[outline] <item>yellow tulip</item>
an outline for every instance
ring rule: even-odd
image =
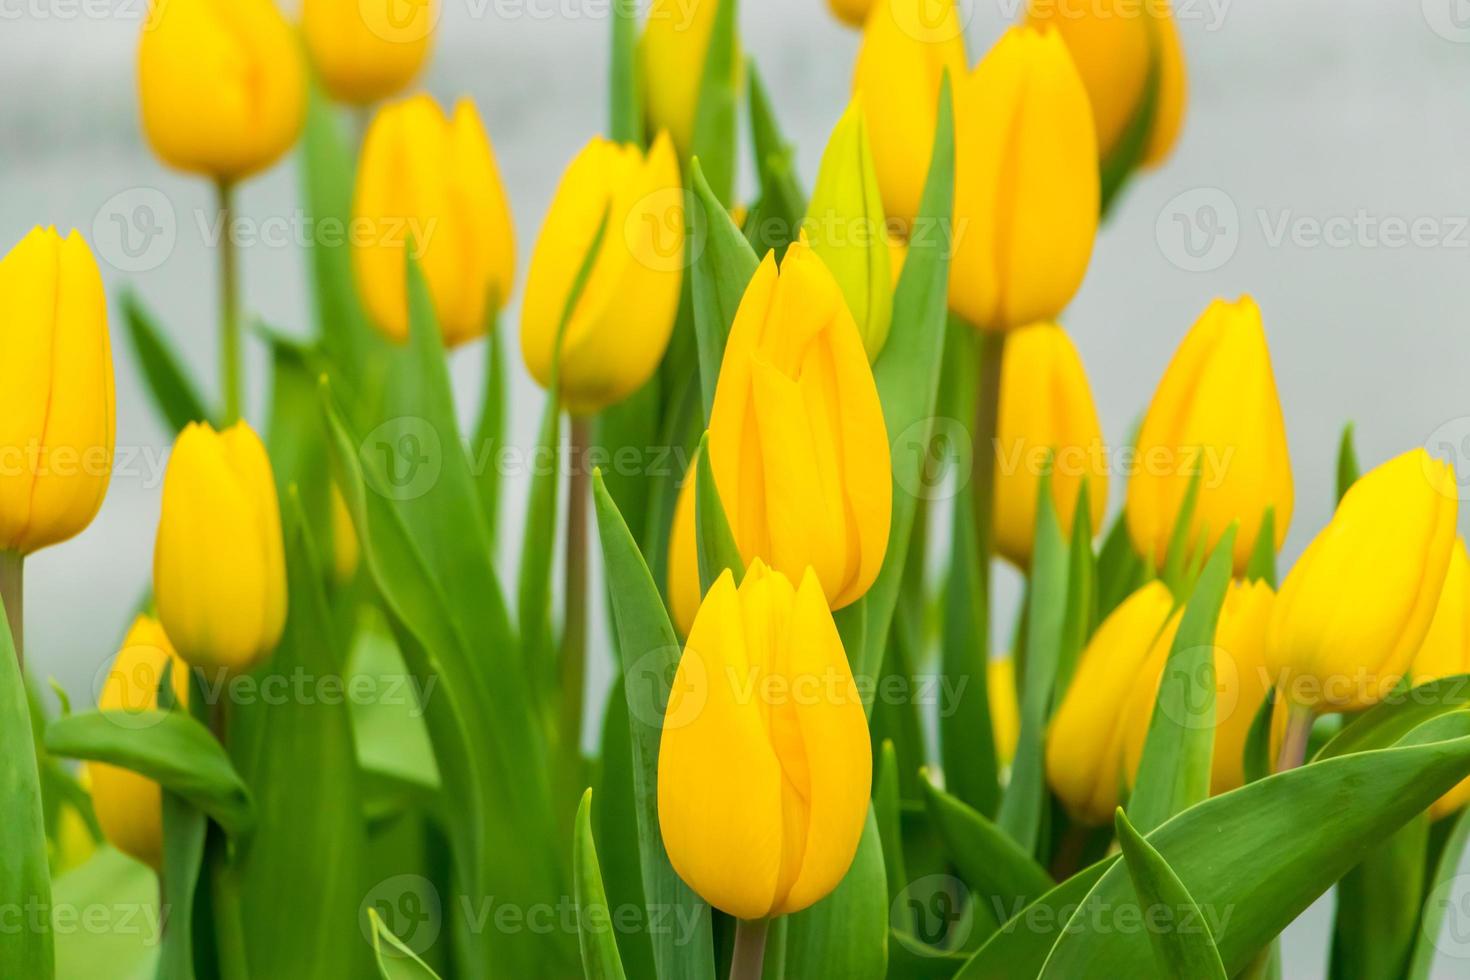
[[[658,773],[658,820],[671,864],[685,882],[714,907],[746,921],[802,911],[828,894],[843,879],[855,854],[868,812],[871,783],[871,750],[867,721],[844,650],[815,574],[808,570],[796,589],[786,577],[756,561],[737,590],[729,570],[718,579],[701,605],[676,673],[662,731]]]
[[[853,93],[861,98],[886,215],[909,225],[916,218],[931,159],[936,130],[941,83],[946,71],[955,85],[966,69],[963,29],[953,0],[893,0],[878,5],[866,20],[855,67]]]
[[[691,155],[700,92],[708,50],[720,0],[652,0],[640,46],[647,114],[651,130],[667,130],[683,157]]]
[[[828,0],[828,5],[834,16],[852,26],[861,27],[864,23],[873,4],[873,0]]]
[[[155,153],[169,166],[229,182],[245,178],[272,165],[295,144],[304,120],[306,90],[305,73],[297,37],[270,0],[155,0],[142,33],[138,59],[139,99],[144,132]]]
[[[71,538],[87,527],[100,508],[110,480],[115,438],[114,384],[104,288],[93,254],[75,230],[62,239],[53,228],[31,230],[0,262],[0,550],[25,554]]]
[[[522,311],[521,350],[529,371],[544,388],[550,383],[553,356],[571,292],[601,225],[602,239],[590,273],[565,324],[559,369],[560,389],[570,411],[586,415],[623,400],[647,382],[663,357],[677,314],[684,258],[684,204],[676,155],[668,136],[660,133],[646,156],[635,146],[595,138],[578,155],[561,179],[531,259]]]
[[[1424,641],[1413,661],[1410,672],[1415,686],[1439,679],[1470,673],[1470,559],[1467,555],[1464,541],[1459,539],[1453,548],[1449,565],[1434,615]],[[1467,779],[1435,803],[1430,810],[1432,820],[1439,820],[1463,808],[1470,799],[1470,779]]]
[[[330,506],[331,510],[333,577],[340,584],[347,584],[355,576],[360,560],[360,546],[349,511],[339,489],[334,483],[331,487]]]
[[[1014,659],[1009,655],[998,658],[989,658],[987,665],[987,697],[997,757],[1003,765],[1009,765],[1013,759],[1019,735],[1019,699],[1016,683]]]
[[[1046,761],[1048,780],[1054,792],[1078,819],[1099,825],[1109,822],[1118,803],[1126,740],[1131,732],[1137,707],[1132,697],[1147,666],[1168,653],[1179,623],[1172,594],[1164,584],[1154,580],[1128,597],[1102,623],[1085,648],[1061,706],[1051,720],[1047,736]]]
[[[164,476],[162,508],[154,555],[154,589],[159,618],[179,655],[197,668],[245,673],[271,654],[280,637],[287,612],[286,583],[279,505],[271,468],[264,446],[246,423],[241,422],[218,434],[206,423],[191,423],[178,437]]]
[[[950,290],[950,308],[974,327],[989,330],[1004,330],[1057,317],[1076,293],[1086,273],[1097,228],[1100,192],[1096,137],[1085,88],[1058,33],[1017,26],[1008,30],[974,70],[956,82],[956,180],[954,210],[954,250]]]
[[[1456,488],[1451,467],[1418,449],[1390,460],[1363,476],[1347,491],[1330,523],[1315,538],[1288,574],[1273,612],[1268,639],[1268,661],[1287,702],[1298,712],[1349,711],[1370,707],[1392,691],[1423,644],[1441,594],[1455,541],[1457,510]]]
[[[354,196],[352,254],[355,277],[366,308],[383,333],[400,342],[408,335],[405,248],[417,259],[427,282],[445,345],[451,347],[485,334],[490,314],[506,305],[515,279],[515,241],[511,214],[491,144],[472,103],[461,99],[449,119],[431,97],[420,95],[383,107],[374,118],[364,141]]]
[[[1259,309],[1248,295],[1234,303],[1216,299],[1190,330],[1171,361],[1153,397],[1137,438],[1135,464],[1128,488],[1126,513],[1130,534],[1138,551],[1161,566],[1191,481],[1198,471],[1198,498],[1189,532],[1191,551],[1212,549],[1232,522],[1240,522],[1233,552],[1236,575],[1244,573],[1268,507],[1274,508],[1276,549],[1283,544],[1292,515],[1294,494],[1284,422]]]
[[[834,130],[823,156],[803,229],[812,248],[828,266],[841,287],[863,339],[870,363],[875,361],[886,343],[892,319],[894,277],[891,268],[891,248],[871,149],[859,101],[856,97]]]
[[[1064,533],[1070,535],[1083,479],[1088,485],[1091,527],[1098,530],[1104,518],[1107,500],[1107,453],[1082,360],[1065,331],[1049,322],[1015,330],[1005,345],[1002,365],[1000,403],[996,441],[994,528],[997,551],[1023,569],[1030,567],[1039,479],[1048,451],[1051,455],[1051,492]]]
[[[312,61],[328,92],[338,101],[362,107],[398,93],[410,85],[426,62],[438,13],[436,0],[417,0],[401,6],[393,0],[366,3],[361,0],[304,0],[302,7],[302,32]]]
[[[697,513],[697,475],[698,455],[692,458],[678,496],[670,535],[666,589],[673,622],[681,636],[688,636],[700,604],[702,593],[698,564]]]
[[[1168,0],[1155,0],[1141,5],[1132,0],[1031,0],[1026,21],[1034,26],[1053,25],[1069,49],[1090,98],[1097,127],[1099,149],[1104,160],[1114,152],[1145,97],[1152,57],[1158,57],[1158,95],[1145,155],[1146,164],[1161,163],[1172,148],[1180,130],[1187,97],[1187,79],[1177,28]]]
[[[858,333],[838,286],[825,265],[803,242],[792,243],[778,273],[773,253],[766,257],[745,292],[729,336],[713,402],[708,443],[714,479],[737,545],[747,566],[759,557],[791,578],[812,566],[834,610],[859,599],[876,578],[886,552],[891,520],[892,484],[889,442],[876,386]]]
[[[99,825],[107,839],[120,850],[157,869],[161,867],[162,851],[161,789],[157,783],[130,770],[95,762],[87,764],[86,772]],[[181,706],[188,703],[189,667],[179,659],[159,622],[146,616],[139,616],[131,627],[101,689],[98,708],[105,712],[139,712],[156,708],[158,691],[166,665],[171,662],[170,685]]]

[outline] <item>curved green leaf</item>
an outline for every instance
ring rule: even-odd
[[[157,322],[144,308],[141,301],[132,290],[125,290],[121,297],[123,319],[150,397],[170,432],[177,433],[193,421],[209,421],[211,417],[198,390]]]
[[[693,313],[705,423],[710,417],[727,338],[747,286],[756,273],[760,260],[708,183],[700,160],[696,158],[691,164],[689,202],[694,251],[691,278]]]
[[[1247,567],[1246,576],[1249,581],[1263,581],[1273,589],[1277,588],[1275,509],[1272,505],[1265,510],[1260,528]]]
[[[732,203],[735,189],[738,87],[739,79],[737,23],[738,19],[738,0],[725,0],[717,5],[704,58],[694,125],[691,155],[703,160],[710,187],[721,202]]]
[[[873,807],[881,840],[889,902],[895,901],[908,883],[903,852],[900,783],[896,750],[893,741],[886,738],[882,743],[874,786]]]
[[[592,790],[588,789],[581,799],[576,818],[573,865],[582,964],[585,980],[624,980],[625,974],[613,932],[613,925],[593,837],[591,821]]]
[[[1249,729],[1243,752],[1244,779],[1246,783],[1252,783],[1271,774],[1273,760],[1271,756],[1271,738],[1276,699],[1276,688],[1272,687],[1268,692]]]
[[[701,591],[706,593],[724,571],[730,570],[738,584],[744,577],[744,562],[733,537],[714,479],[708,446],[708,432],[700,440],[696,475],[696,535]]]
[[[786,975],[790,977],[841,977],[845,980],[881,980],[885,975],[888,957],[889,915],[882,847],[876,821],[871,806],[854,861],[835,891],[811,907],[788,917],[786,952]]]
[[[1152,945],[1159,975],[1167,980],[1228,980],[1208,925],[1190,894],[1167,863],[1129,821],[1120,807],[1115,816],[1116,835],[1137,900],[1137,907],[1145,921],[1156,922],[1155,913],[1163,912],[1163,927],[1146,929]]]
[[[610,103],[609,136],[614,141],[642,145],[644,128],[642,114],[642,88],[638,62],[637,19],[638,3],[634,0],[613,0],[609,92]]]
[[[1355,428],[1352,422],[1345,424],[1340,440],[1336,468],[1336,499],[1339,503],[1348,490],[1359,478],[1361,470],[1355,446]]]
[[[368,914],[372,935],[372,945],[381,980],[440,980],[439,976],[403,942],[387,928],[375,908],[369,907]]]
[[[1470,807],[1459,812],[1445,836],[1425,889],[1426,899],[1422,905],[1422,912],[1417,939],[1406,975],[1407,980],[1430,980],[1436,961],[1440,957],[1439,939],[1463,857],[1470,839]]]
[[[1072,912],[1107,871],[1118,862],[1116,855],[1083,869],[1028,905],[1014,910],[1005,923],[986,942],[955,976],[953,980],[1013,980],[1017,977],[1038,977],[1056,940],[1057,932]]]
[[[0,868],[0,906],[23,917],[22,926],[0,941],[0,976],[48,979],[54,975],[54,946],[49,911],[52,898],[40,780],[27,692],[4,609],[0,607],[0,745],[5,747],[0,756]]]
[[[1335,980],[1372,980],[1382,977],[1402,977],[1413,953],[1419,924],[1428,853],[1429,817],[1422,812],[1389,838],[1370,847],[1362,862],[1337,883],[1329,975]]]
[[[1003,830],[967,805],[934,786],[925,775],[922,782],[927,812],[960,876],[978,898],[987,902],[994,908],[1006,908],[1018,901],[1028,904],[1053,889],[1056,884],[1048,873]]]
[[[1376,705],[1358,715],[1326,743],[1314,757],[1315,761],[1392,746],[1417,728],[1437,718],[1470,704],[1470,674],[1460,674],[1432,681],[1407,690],[1397,690]]]

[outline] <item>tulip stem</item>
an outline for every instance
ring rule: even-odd
[[[568,506],[565,573],[565,614],[561,650],[562,733],[569,786],[574,793],[581,791],[581,740],[584,705],[587,599],[588,512],[590,505],[590,479],[586,459],[590,438],[590,421],[584,417],[572,415],[570,421],[568,464]]]
[[[973,475],[972,496],[977,552],[981,634],[978,638],[982,652],[988,655],[990,647],[991,621],[991,564],[994,551],[994,531],[993,526],[996,453],[993,444],[997,435],[1003,354],[1007,335],[1005,331],[981,330],[978,386],[973,441]]]
[[[1299,767],[1305,762],[1311,731],[1316,717],[1311,709],[1292,704],[1289,710],[1285,732],[1281,746],[1276,771],[1280,773]]]
[[[219,260],[220,294],[220,365],[224,407],[223,424],[228,427],[241,418],[242,393],[237,254],[232,232],[234,187],[227,181],[222,180],[217,183],[217,195],[220,215]]]
[[[770,923],[770,919],[738,920],[735,936],[733,957],[729,976],[730,980],[760,980],[763,970],[764,955]]]
[[[24,556],[15,551],[0,551],[0,597],[9,626],[18,663],[24,668]]]

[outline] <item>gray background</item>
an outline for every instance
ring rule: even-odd
[[[1291,442],[1299,500],[1284,558],[1289,563],[1329,515],[1336,439],[1344,420],[1355,420],[1365,465],[1420,443],[1445,448],[1469,474],[1470,401],[1463,382],[1470,357],[1463,312],[1470,283],[1470,4],[1460,0],[1175,0],[1190,71],[1190,105],[1182,140],[1165,167],[1133,185],[1099,240],[1088,280],[1066,318],[1089,369],[1107,437],[1120,441],[1140,413],[1181,334],[1212,297],[1254,293],[1264,311]],[[204,183],[163,170],[141,142],[133,71],[143,0],[0,0],[0,247],[7,247],[36,223],[80,228],[97,246],[111,293],[131,282],[165,323],[191,366],[205,379],[214,372],[214,257],[204,243],[213,203]],[[522,269],[562,165],[605,122],[606,0],[447,0],[427,87],[439,97],[473,96],[494,140],[518,224]],[[98,521],[80,538],[33,557],[28,578],[31,662],[85,701],[148,577],[166,442],[116,324],[119,470]],[[845,105],[857,35],[830,19],[821,0],[744,0],[744,46],[758,59],[809,182],[827,133]],[[259,244],[243,250],[244,285],[252,310],[286,330],[303,332],[309,323],[306,258],[296,248]],[[147,256],[153,267],[133,274],[104,233],[112,213],[162,193],[175,220],[173,246]],[[297,208],[297,166],[290,160],[242,188],[243,213],[260,221],[290,219]],[[1320,977],[1330,911],[1324,901],[1287,934],[1288,976]],[[1015,14],[1015,0],[966,4],[972,52],[980,52]],[[531,445],[542,395],[518,368],[513,387],[514,443]],[[475,346],[455,357],[454,372],[466,417],[478,398],[481,354]],[[1445,937],[1442,977],[1462,974],[1470,943]],[[263,360],[252,350],[252,418],[261,422]],[[599,691],[607,683],[607,658],[594,646],[591,681]],[[1018,581],[1004,572],[998,608],[1013,608]],[[524,480],[509,489],[507,515],[523,512]],[[1393,222],[1418,221],[1418,241],[1395,238]],[[1180,235],[1194,221],[1193,253]]]

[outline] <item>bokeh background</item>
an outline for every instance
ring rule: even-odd
[[[1252,293],[1264,312],[1294,460],[1298,504],[1283,558],[1286,568],[1331,513],[1337,435],[1352,420],[1365,467],[1421,443],[1470,472],[1470,1],[1450,0],[1174,0],[1189,69],[1190,101],[1182,139],[1166,166],[1134,182],[1100,236],[1088,278],[1065,320],[1086,362],[1107,438],[1125,440],[1181,336],[1212,297]],[[0,250],[37,223],[79,228],[94,244],[113,300],[126,284],[139,292],[200,378],[211,384],[215,370],[215,211],[208,185],[164,170],[141,141],[134,79],[136,42],[147,0],[0,0]],[[522,271],[560,171],[587,138],[605,127],[608,0],[442,0],[442,19],[426,87],[442,100],[467,95],[477,102],[495,145],[517,223]],[[79,539],[33,557],[28,578],[28,660],[85,703],[148,581],[167,439],[147,400],[114,307],[120,467],[99,518]],[[828,132],[845,106],[858,36],[828,16],[823,0],[742,0],[744,48],[761,66],[808,188]],[[297,246],[299,171],[293,158],[240,190],[243,216],[285,238],[242,248],[244,288],[250,312],[288,333],[310,327],[307,258]],[[1287,977],[1323,977],[1331,906],[1325,898],[1287,933]],[[1450,898],[1465,915],[1450,915],[1438,977],[1470,973],[1469,874]],[[1018,0],[965,1],[972,58],[1017,17]],[[511,442],[532,446],[543,395],[519,367],[513,378]],[[482,355],[477,344],[454,356],[453,371],[466,418],[479,399]],[[599,714],[610,666],[600,603],[594,614],[590,710]],[[121,223],[136,222],[139,204],[151,205],[158,231],[142,254],[122,249]],[[1020,580],[1006,570],[999,585],[997,643],[1007,642]],[[253,349],[250,418],[264,423],[264,359]],[[511,528],[524,508],[528,479],[510,481],[505,507]],[[1123,480],[1109,487],[1115,509],[1122,498]],[[518,328],[514,305],[502,327]]]

